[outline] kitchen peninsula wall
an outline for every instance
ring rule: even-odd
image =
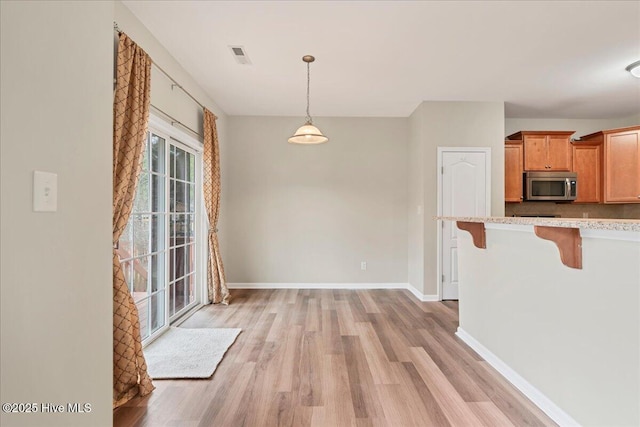
[[[480,249],[474,245],[471,234],[461,231],[458,235],[458,274],[460,291],[458,336],[562,426],[640,426],[640,307],[638,297],[640,242],[640,225],[629,221],[578,220],[574,222],[554,219],[482,218],[451,218],[452,221],[484,221],[486,248]],[[581,245],[573,248],[581,254],[581,268],[570,268],[564,264],[555,245],[536,234],[534,226],[580,230]]]
[[[607,218],[630,219],[640,219],[640,204],[586,204],[566,203],[544,202],[524,202],[520,203],[505,203],[505,216],[529,216],[538,215],[542,216],[551,215],[557,216],[563,218]]]

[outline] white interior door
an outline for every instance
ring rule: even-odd
[[[490,149],[486,148],[479,149],[467,148],[440,148],[439,153],[439,159],[441,176],[440,185],[440,215],[445,216],[489,216],[490,188]],[[458,299],[457,246],[458,229],[453,221],[443,221],[442,230],[441,248],[442,300]]]

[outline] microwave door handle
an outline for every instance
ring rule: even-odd
[[[570,199],[571,195],[571,185],[570,180],[569,178],[565,178],[566,191],[565,195],[565,199]]]

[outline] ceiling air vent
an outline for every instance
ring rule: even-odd
[[[242,46],[229,46],[233,56],[238,63],[244,65],[251,64],[251,62],[247,56],[245,48]]]

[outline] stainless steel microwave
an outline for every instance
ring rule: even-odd
[[[572,172],[526,172],[524,181],[525,185],[525,200],[534,201],[572,201],[576,199],[577,195],[577,174]]]

